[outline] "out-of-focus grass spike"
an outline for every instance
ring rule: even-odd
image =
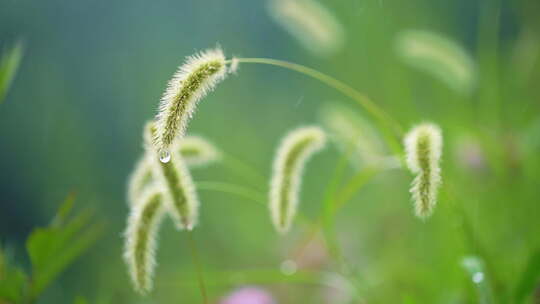
[[[190,135],[185,137],[177,142],[175,147],[178,151],[182,157],[187,166],[191,168],[196,167],[205,166],[213,163],[217,161],[221,158],[221,154],[215,145],[210,142],[203,137]]]
[[[144,133],[145,147],[156,183],[163,193],[165,204],[175,222],[177,228],[191,230],[197,224],[199,202],[196,193],[194,185],[189,171],[185,165],[181,156],[177,149],[173,150],[175,160],[171,159],[168,163],[160,161],[159,156],[152,141],[155,131],[155,127],[153,121],[146,124]]]
[[[128,204],[133,207],[137,203],[140,196],[143,192],[154,180],[152,173],[152,168],[150,163],[149,154],[145,153],[137,162],[133,171],[128,179],[128,191],[127,196],[128,200]]]
[[[153,275],[156,264],[155,257],[155,253],[157,245],[157,234],[165,209],[162,192],[158,187],[154,186],[146,189],[139,199],[139,201],[132,209],[128,219],[127,228],[125,232],[125,239],[124,258],[129,270],[130,275],[135,288],[139,292],[143,294],[148,293],[152,288]]]
[[[404,30],[397,35],[396,42],[396,52],[403,62],[411,66],[424,71],[428,73],[442,81],[451,88],[459,92],[467,94],[471,92],[475,85],[476,79],[475,64],[471,57],[463,47],[450,39],[436,33],[422,30]]]
[[[177,144],[173,145],[184,161],[189,168],[196,167],[201,167],[219,161],[221,154],[217,147],[202,137],[198,136],[187,136],[180,140],[179,140]],[[130,206],[137,202],[138,197],[146,187],[150,185],[154,180],[152,173],[152,167],[147,152],[138,161],[133,172],[128,180],[128,202]]]
[[[381,134],[375,128],[368,120],[357,113],[352,109],[344,106],[328,103],[321,108],[319,113],[320,119],[325,127],[328,131],[329,138],[333,139],[342,153],[346,154],[352,166],[356,169],[368,167],[378,167],[388,169],[392,169],[400,167],[400,163],[399,158],[389,155],[388,149],[383,143]]]
[[[305,127],[294,130],[285,136],[280,145],[276,154],[273,165],[273,175],[271,180],[270,191],[269,204],[271,216],[273,223],[278,232],[283,233],[287,232],[296,213],[303,169],[309,157],[317,151],[323,148],[326,138],[324,131],[317,127]]]
[[[272,0],[268,2],[268,10],[271,17],[288,32],[295,38],[309,51],[318,56],[324,56],[333,55],[342,48],[345,43],[345,30],[336,17],[325,7],[315,0],[297,0],[293,1],[287,0]]]

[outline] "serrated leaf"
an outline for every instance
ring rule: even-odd
[[[23,47],[21,41],[16,44],[10,49],[6,51],[1,55],[0,62],[0,104],[3,101],[12,82],[14,78],[18,68],[23,55]]]
[[[64,270],[78,257],[86,251],[97,239],[103,228],[103,224],[89,224],[91,213],[87,211],[68,221],[64,225],[56,226],[52,225],[46,228],[38,228],[31,234],[27,241],[27,249],[32,266],[32,284],[30,292],[33,299],[38,295]]]

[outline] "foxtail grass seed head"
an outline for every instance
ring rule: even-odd
[[[167,162],[171,160],[170,150],[170,146],[176,138],[181,138],[185,133],[189,119],[191,118],[196,108],[197,103],[210,91],[214,89],[217,84],[224,79],[227,73],[226,61],[223,53],[221,49],[218,48],[205,51],[187,58],[186,62],[179,69],[170,81],[166,90],[160,101],[159,111],[156,118],[156,131],[154,142],[159,153],[161,162]]]
[[[131,174],[128,180],[128,203],[130,206],[134,206],[143,190],[149,185],[153,182],[153,179],[150,162],[149,155],[150,154],[146,153],[137,161],[135,168]]]
[[[400,167],[400,161],[398,157],[390,155],[388,149],[382,141],[382,136],[370,122],[370,121],[351,108],[339,105],[334,102],[324,105],[320,110],[319,114],[321,122],[328,131],[328,136],[336,145],[341,152],[346,155],[354,169],[358,170],[368,167],[376,167],[382,169],[394,169]]]
[[[165,209],[163,203],[161,192],[157,187],[148,187],[141,196],[138,203],[132,209],[128,219],[125,235],[124,259],[128,267],[129,273],[136,291],[142,294],[148,293],[152,288],[153,275],[156,264],[155,257],[155,253],[157,246],[157,234]]]
[[[295,38],[309,51],[318,56],[328,56],[333,54],[340,50],[345,43],[345,35],[343,27],[332,12],[315,0],[272,0],[268,2],[268,8],[270,16],[280,25]]]
[[[413,128],[406,136],[404,141],[406,152],[406,162],[408,167],[416,176],[413,182],[410,190],[415,204],[415,212],[418,217],[423,218],[429,217],[432,213],[436,204],[437,194],[438,189],[441,183],[440,170],[440,162],[442,151],[442,137],[440,128],[433,124],[426,123]]]
[[[185,163],[189,168],[202,167],[213,163],[219,161],[221,156],[217,147],[202,137],[196,136],[187,136],[182,139],[177,141],[174,145],[175,149],[177,149]],[[152,174],[152,168],[151,161],[149,158],[149,153],[145,153],[143,157],[137,162],[134,170],[128,180],[128,205],[133,206],[137,201],[139,196],[145,188],[151,186],[155,180]]]
[[[465,49],[455,41],[433,32],[418,30],[406,30],[399,33],[396,40],[396,50],[397,54],[403,62],[413,67],[428,73],[441,81],[451,88],[464,94],[470,93],[474,87],[476,80],[475,66],[474,61]]]
[[[152,143],[152,138],[154,138],[155,128],[154,123],[151,122],[146,125],[144,134],[146,151],[150,156],[149,157],[153,175],[156,181],[157,186],[161,189],[166,208],[173,219],[178,229],[183,229],[192,230],[197,223],[199,203],[194,184],[189,171],[186,166],[180,154],[177,150],[173,150],[173,155],[168,163],[160,161],[156,150]]]
[[[326,139],[324,131],[318,127],[303,127],[290,132],[282,141],[276,154],[273,165],[273,175],[271,180],[270,191],[269,204],[272,221],[276,229],[281,233],[287,232],[295,215],[298,203],[303,169],[308,158],[316,152],[324,147]]]
[[[210,164],[219,160],[221,156],[219,150],[210,142],[202,137],[196,136],[185,136],[182,140],[177,141],[175,150],[177,150],[186,164],[189,168],[203,166]]]

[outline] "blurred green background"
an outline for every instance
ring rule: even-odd
[[[155,115],[159,99],[169,78],[188,55],[219,44],[228,56],[277,58],[310,66],[342,80],[370,97],[406,128],[423,121],[438,122],[444,133],[443,184],[434,216],[424,222],[414,216],[408,190],[412,178],[406,170],[389,170],[376,175],[337,214],[331,234],[341,250],[338,258],[318,236],[311,243],[307,255],[297,259],[298,273],[288,276],[279,269],[312,230],[299,220],[288,235],[279,236],[272,227],[266,206],[235,195],[201,190],[200,222],[194,233],[212,304],[240,285],[260,285],[270,291],[278,303],[478,303],[477,291],[462,264],[463,257],[474,254],[483,260],[496,303],[534,303],[533,289],[539,289],[540,196],[540,5],[538,1],[344,0],[319,2],[334,15],[343,28],[344,45],[325,57],[309,51],[270,17],[266,1],[215,0],[201,1],[60,1],[0,0],[0,44],[2,51],[22,40],[25,52],[16,76],[0,110],[0,242],[18,266],[30,268],[23,244],[33,228],[47,225],[68,193],[76,193],[76,210],[94,209],[94,219],[107,223],[104,235],[47,289],[38,303],[71,303],[76,296],[84,296],[91,303],[201,303],[198,285],[186,235],[175,231],[168,220],[161,230],[154,293],[141,298],[132,289],[122,257],[122,234],[129,209],[125,198],[127,178],[142,152],[142,126]],[[219,181],[256,189],[266,195],[273,154],[282,135],[296,126],[321,123],[321,106],[331,104],[346,106],[349,112],[370,117],[340,93],[299,74],[269,66],[244,64],[200,104],[187,132],[206,137],[222,150],[264,176],[261,182],[238,170],[238,162],[218,164],[192,171],[195,181]],[[457,92],[432,75],[404,63],[394,49],[397,35],[406,29],[419,29],[441,34],[459,44],[472,57],[476,80],[470,93]],[[300,211],[309,221],[316,221],[324,208],[322,199],[344,154],[331,144],[308,164],[303,184]],[[333,293],[346,293],[339,288],[330,292],[324,281],[329,273],[354,285],[353,295],[343,300],[328,298]],[[347,166],[341,184],[358,171],[354,166]]]

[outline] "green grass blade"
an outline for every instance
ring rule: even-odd
[[[23,46],[21,42],[18,42],[10,49],[5,52],[0,59],[0,105],[8,93],[7,92],[15,76],[20,63],[23,56]]]

